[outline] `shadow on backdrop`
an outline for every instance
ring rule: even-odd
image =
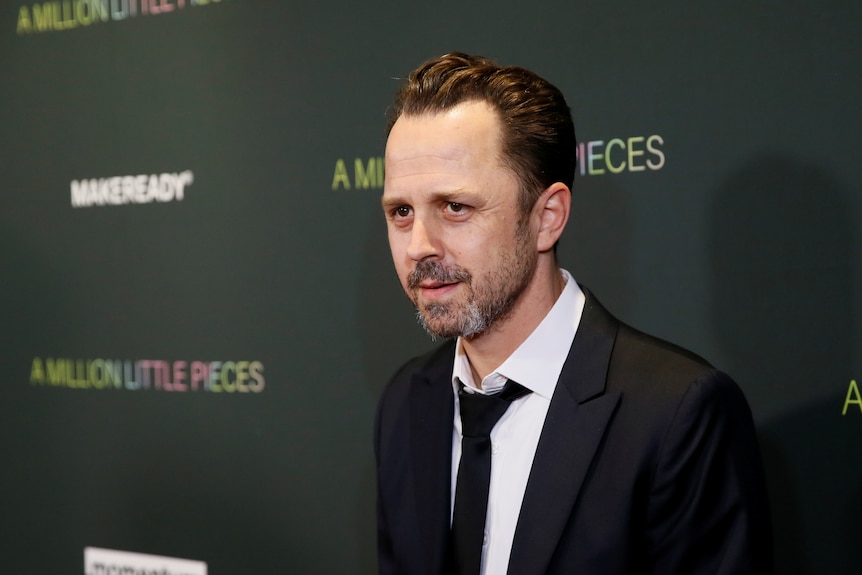
[[[574,185],[571,215],[565,231],[559,242],[558,256],[561,266],[569,270],[578,282],[582,283],[591,290],[607,309],[624,322],[632,316],[632,306],[635,301],[632,269],[634,224],[631,209],[630,191],[615,185],[613,177],[582,177],[577,174]]]
[[[852,340],[854,324],[853,233],[848,203],[838,184],[823,170],[791,158],[765,155],[753,158],[726,178],[714,193],[709,229],[713,323],[729,362],[727,368],[745,390],[757,419],[772,509],[777,574],[852,573],[855,547],[862,539],[862,524],[858,519],[862,497],[862,445],[857,422],[840,415],[852,370]]]

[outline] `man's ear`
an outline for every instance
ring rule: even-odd
[[[538,217],[539,225],[537,237],[537,248],[540,253],[551,250],[557,242],[564,230],[569,217],[571,206],[571,192],[568,186],[560,182],[556,182],[544,190],[537,201],[534,208],[534,214]]]

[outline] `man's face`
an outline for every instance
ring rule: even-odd
[[[535,273],[537,258],[535,238],[527,217],[521,215],[518,205],[519,181],[503,164],[500,149],[500,125],[496,113],[484,102],[462,103],[444,113],[402,117],[393,126],[386,146],[385,183],[382,204],[387,219],[389,240],[395,266],[403,287],[416,308],[420,322],[431,335],[441,337],[461,336],[471,338],[482,334],[508,317]]]

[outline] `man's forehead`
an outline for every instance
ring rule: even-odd
[[[386,146],[386,164],[409,162],[420,159],[437,163],[458,163],[475,158],[490,159],[499,157],[500,127],[496,113],[485,102],[467,102],[441,112],[403,115],[393,125]]]
[[[400,132],[415,130],[419,131],[428,130],[430,135],[442,131],[451,132],[450,136],[454,135],[483,132],[490,134],[498,135],[500,131],[500,120],[498,115],[492,107],[483,101],[472,101],[458,104],[445,110],[424,112],[416,114],[402,114],[394,124],[390,132],[390,140]]]
[[[406,119],[420,119],[424,118],[429,119],[451,117],[451,118],[481,116],[485,116],[492,118],[499,119],[499,114],[492,104],[486,101],[479,99],[471,99],[462,101],[444,108],[432,108],[423,110],[416,112],[404,112],[397,120]]]

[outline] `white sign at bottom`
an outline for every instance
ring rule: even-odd
[[[90,547],[86,547],[84,551],[84,575],[207,575],[207,566],[205,562],[146,554]]]

